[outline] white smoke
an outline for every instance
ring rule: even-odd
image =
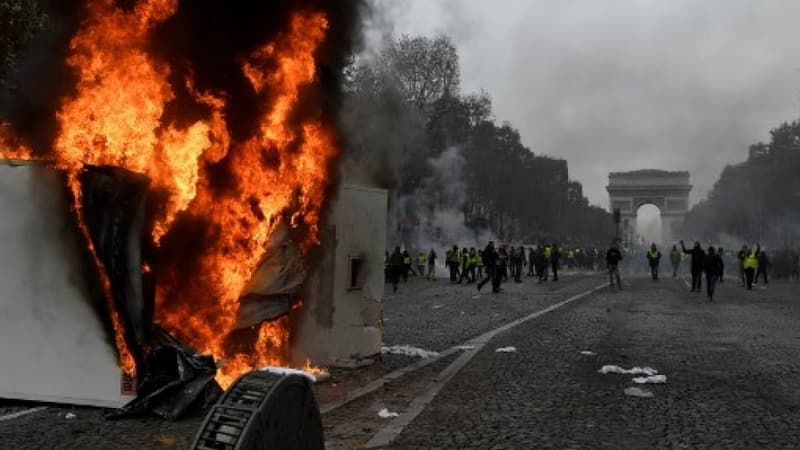
[[[454,245],[481,248],[496,238],[490,230],[470,228],[466,223],[464,211],[468,188],[464,175],[465,161],[460,147],[450,147],[439,156],[430,158],[426,161],[431,172],[411,194],[394,197],[391,205],[388,243],[398,245],[412,252],[427,252],[432,248],[438,252]]]

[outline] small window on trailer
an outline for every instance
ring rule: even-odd
[[[352,255],[349,257],[348,274],[348,290],[359,290],[363,289],[363,281],[364,275],[363,258],[359,255]]]

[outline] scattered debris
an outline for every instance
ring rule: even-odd
[[[475,346],[473,345],[460,345],[455,347],[455,348],[461,350],[470,350],[475,349]]]
[[[654,375],[658,373],[658,371],[650,367],[634,367],[631,369],[624,369],[621,367],[613,365],[605,365],[597,372],[604,374],[614,373],[617,374],[622,374],[645,375],[650,376]]]
[[[629,387],[624,390],[625,395],[644,398],[651,398],[655,395],[651,392],[638,387]]]
[[[69,412],[64,417],[64,418],[69,420],[73,419],[77,417],[75,413]]]
[[[638,384],[661,384],[666,383],[667,379],[666,375],[653,375],[651,376],[634,378],[632,381]]]
[[[316,383],[322,377],[299,369],[271,366],[266,366],[260,370],[279,375],[299,375],[307,377],[312,383]],[[328,377],[327,372],[324,372],[326,378]]]
[[[439,305],[434,305],[433,304],[432,309],[435,309],[433,310],[441,308],[445,305],[437,304]]]
[[[407,345],[395,345],[391,346],[381,346],[381,354],[396,354],[414,357],[426,358],[431,357],[437,356],[440,354],[434,351],[430,351]]]
[[[592,356],[596,355],[596,353],[591,351],[585,350],[583,351],[581,351],[580,354],[585,355]]]
[[[398,413],[394,412],[390,412],[387,408],[383,408],[378,412],[378,416],[385,419],[388,418],[392,418],[397,417],[400,415]]]
[[[510,353],[515,352],[517,351],[516,347],[512,346],[510,346],[506,347],[497,348],[495,351],[495,352],[500,353]]]

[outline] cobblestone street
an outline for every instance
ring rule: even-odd
[[[797,285],[773,283],[765,290],[745,291],[730,282],[722,286],[714,303],[708,303],[703,295],[690,293],[683,281],[668,279],[657,282],[638,278],[622,292],[602,291],[495,337],[440,393],[432,403],[392,442],[390,448],[473,448],[477,449],[560,448],[797,448],[800,436],[798,351],[800,347],[800,307],[793,292]],[[627,397],[623,390],[634,385],[631,375],[599,374],[602,365],[653,367],[668,378],[666,384],[641,386],[654,394],[652,398]],[[495,348],[516,346],[516,353],[495,353]]]
[[[413,279],[393,295],[389,291],[384,303],[385,345],[407,345],[441,353],[430,360],[389,354],[367,368],[333,371],[331,381],[316,386],[322,409],[328,448],[472,448],[476,449],[575,448],[795,448],[800,439],[798,351],[800,347],[800,308],[794,294],[797,284],[779,282],[748,292],[729,282],[720,287],[715,303],[708,303],[704,295],[690,293],[683,279],[665,279],[656,283],[642,277],[626,281],[623,292],[600,288],[605,280],[596,274],[565,275],[560,282],[505,284],[503,294],[478,293],[474,285],[454,286],[443,280],[432,282]],[[0,441],[5,449],[157,449],[186,448],[203,417],[167,422],[155,419],[106,421],[100,409],[54,406],[0,422]],[[651,367],[668,378],[665,384],[636,385],[632,375],[597,373],[603,365]],[[28,410],[39,404],[5,403],[1,415]],[[625,395],[626,388],[638,387],[652,394],[652,398]],[[381,418],[377,413],[385,408],[399,417]],[[497,348],[516,349],[497,353]]]

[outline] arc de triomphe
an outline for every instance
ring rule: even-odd
[[[655,205],[661,211],[662,234],[662,243],[671,244],[676,237],[677,228],[683,220],[689,208],[689,194],[692,188],[689,182],[689,173],[658,170],[640,170],[628,172],[614,172],[609,174],[609,184],[607,188],[610,198],[610,210],[619,209],[621,214],[620,235],[624,242],[629,243],[636,235],[636,218],[638,209],[643,205],[648,204]]]

